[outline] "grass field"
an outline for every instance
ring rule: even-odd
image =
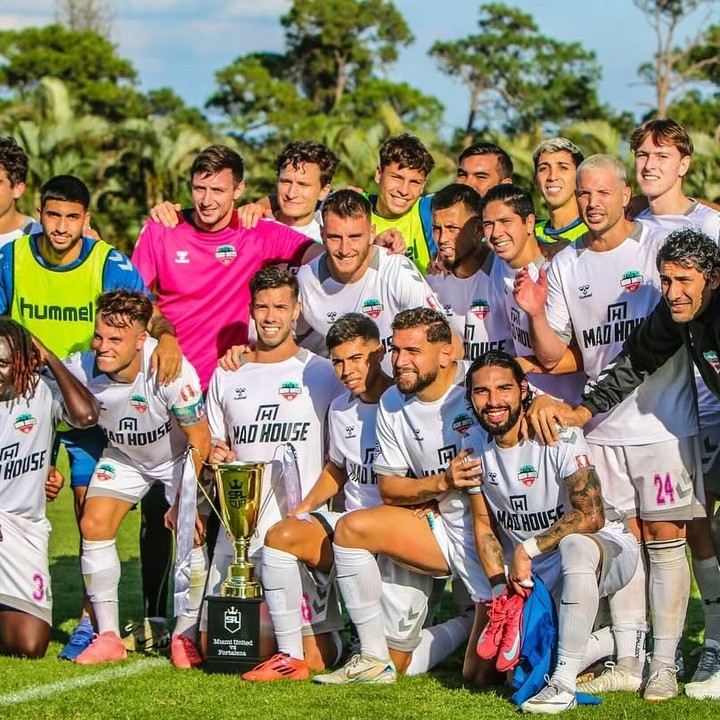
[[[464,687],[460,680],[461,657],[452,657],[437,671],[423,677],[401,678],[395,686],[322,687],[305,682],[286,682],[263,685],[244,683],[234,676],[208,675],[198,670],[182,672],[174,670],[165,658],[132,654],[124,663],[86,668],[55,659],[73,626],[81,603],[80,578],[77,556],[77,538],[68,488],[48,510],[54,530],[51,541],[55,627],[46,660],[30,661],[0,658],[0,720],[11,719],[165,718],[275,720],[279,718],[327,720],[469,718],[498,720],[518,717],[518,710],[498,691],[477,691]],[[670,702],[652,705],[626,692],[606,697],[600,708],[588,707],[564,714],[564,718],[593,717],[608,720],[618,718],[707,719],[720,717],[720,702],[698,701],[682,696]],[[137,541],[139,514],[131,513],[121,531],[118,544],[122,563],[120,620],[142,617]],[[691,671],[696,660],[689,653],[696,646],[701,614],[700,600],[693,596],[690,612],[690,632],[684,644],[686,663]]]

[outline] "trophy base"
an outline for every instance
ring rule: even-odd
[[[275,651],[275,638],[267,605],[262,598],[243,599],[213,595],[206,597],[208,618],[207,631],[207,654],[205,670],[210,673],[241,673],[251,669],[271,656]]]

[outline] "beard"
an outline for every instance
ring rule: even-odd
[[[515,426],[522,412],[522,407],[519,403],[516,407],[510,407],[508,419],[504,422],[500,424],[491,424],[485,417],[484,412],[476,413],[477,418],[480,424],[488,433],[494,437],[503,436]],[[496,407],[487,407],[482,410],[492,409],[500,409]]]
[[[421,391],[426,388],[434,382],[438,374],[438,370],[435,370],[423,375],[421,374],[416,375],[414,380],[409,382],[404,382],[395,378],[396,384],[399,390],[405,394],[413,394]]]

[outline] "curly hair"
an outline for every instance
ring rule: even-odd
[[[13,388],[18,397],[23,397],[34,392],[39,377],[35,371],[38,365],[38,355],[33,343],[31,334],[15,321],[7,317],[0,317],[0,336],[6,340],[9,346],[13,361]]]

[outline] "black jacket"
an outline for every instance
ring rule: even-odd
[[[645,377],[655,372],[685,344],[708,388],[720,399],[720,290],[714,292],[708,307],[701,315],[688,323],[675,322],[664,299],[660,300],[653,312],[640,324],[625,342],[621,351],[601,372],[596,381],[588,383],[581,404],[594,415],[611,409],[623,400],[644,381]]]

